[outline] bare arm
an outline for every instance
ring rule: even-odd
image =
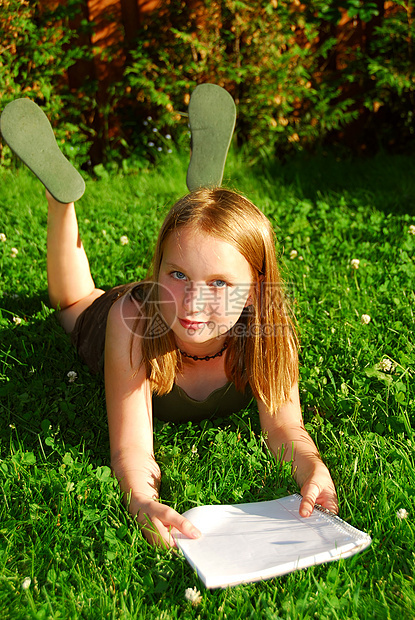
[[[300,488],[303,499],[300,506],[300,515],[306,517],[310,515],[316,502],[337,513],[338,505],[335,487],[328,470],[321,459],[316,446],[310,436],[305,429],[301,412],[298,388],[297,384],[292,388],[289,401],[280,408],[276,415],[272,416],[261,401],[258,402],[261,426],[266,438],[268,446],[275,457],[292,462],[294,477]]]
[[[169,532],[173,526],[189,537],[197,537],[198,531],[191,523],[171,508],[158,502],[158,495],[161,478],[160,469],[154,458],[153,445],[152,405],[150,386],[142,366],[135,375],[133,370],[139,367],[141,356],[141,339],[138,334],[135,338],[133,353],[133,369],[130,363],[130,343],[131,333],[124,318],[133,316],[137,309],[129,299],[121,299],[114,304],[109,313],[107,326],[105,352],[105,385],[111,453],[111,465],[126,499],[129,503],[129,510],[144,527],[144,535],[152,543],[174,544]]]

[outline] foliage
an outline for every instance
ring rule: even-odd
[[[81,17],[82,0],[74,0],[59,4],[51,12],[38,0],[0,0],[4,17],[0,23],[0,103],[2,107],[18,96],[30,97],[40,104],[50,118],[66,155],[84,165],[92,152],[93,164],[119,162],[127,156],[134,157],[137,166],[157,160],[160,153],[188,142],[186,114],[189,95],[196,84],[209,81],[223,85],[235,97],[238,110],[237,137],[239,145],[249,145],[250,157],[276,153],[281,156],[335,139],[341,139],[354,148],[405,145],[413,141],[414,77],[414,0],[402,0],[390,3],[361,0],[314,0],[302,4],[288,0],[258,0],[254,3],[237,0],[206,0],[190,3],[183,0],[167,0],[157,9],[141,16],[134,43],[114,40],[106,49],[93,46],[91,36],[95,26]],[[93,62],[103,69],[117,61],[118,75],[103,89],[91,75],[75,90],[71,91],[65,78],[69,70],[78,71],[80,63]],[[144,124],[149,115],[152,119],[152,126],[158,133],[156,141]],[[2,164],[10,164],[10,151],[3,149]],[[173,141],[167,145],[164,135],[171,135]]]
[[[90,144],[77,129],[82,123],[82,107],[76,94],[70,92],[65,75],[69,68],[90,52],[78,45],[72,45],[76,34],[69,26],[69,19],[74,17],[79,9],[80,0],[71,0],[64,6],[57,6],[53,12],[45,9],[39,0],[30,1],[22,0],[0,0],[0,8],[2,15],[0,22],[0,105],[2,109],[11,101],[20,97],[30,98],[40,105],[49,118],[54,128],[57,139],[65,155],[70,159],[76,159],[80,165],[87,159]],[[7,166],[10,162],[10,150],[4,149],[2,164]],[[87,102],[84,98],[82,104],[84,107]]]
[[[277,152],[279,156],[319,144],[349,127],[355,127],[354,133],[347,135],[347,142],[355,147],[404,144],[413,136],[414,63],[412,41],[415,34],[411,3],[397,2],[385,14],[382,3],[353,0],[314,1],[301,5],[288,1],[261,0],[253,4],[237,0],[211,0],[192,5],[181,0],[168,0],[157,12],[144,19],[137,33],[136,44],[130,52],[120,89],[127,92],[123,108],[127,121],[128,143],[138,147],[142,157],[151,150],[136,120],[151,113],[160,132],[168,130],[180,145],[186,137],[186,108],[192,89],[199,83],[209,81],[222,85],[234,96],[238,110],[237,137],[239,145],[249,145],[250,155],[255,151],[259,156]],[[339,23],[345,15],[351,20],[340,28]]]
[[[131,52],[132,63],[125,74],[132,93],[140,92],[143,103],[150,109],[156,107],[156,114],[160,124],[172,125],[183,116],[191,91],[198,83],[208,81],[218,83],[231,92],[238,106],[237,138],[240,144],[248,142],[259,154],[271,153],[276,145],[280,153],[318,141],[330,130],[337,129],[355,117],[356,113],[347,111],[348,101],[340,101],[340,80],[323,81],[315,76],[336,43],[334,37],[318,45],[319,23],[307,22],[307,16],[291,2],[272,2],[262,0],[253,4],[234,0],[210,1],[191,9],[181,0],[169,0],[158,14],[146,22],[138,33],[136,46]],[[312,14],[313,6],[306,9]]]
[[[365,128],[370,131],[373,139],[384,145],[402,145],[413,142],[414,130],[413,110],[415,103],[415,57],[414,53],[415,23],[414,15],[415,7],[413,0],[398,0],[392,3],[388,3],[359,0],[334,0],[330,3],[325,3],[320,15],[329,22],[338,23],[340,11],[344,10],[362,32],[361,45],[356,42],[343,51],[338,49],[342,57],[340,61],[345,84],[344,92],[354,92],[354,105],[359,107],[365,121]],[[349,31],[353,40],[353,31]]]
[[[365,76],[368,87],[363,94],[364,105],[370,111],[372,126],[374,114],[379,110],[380,115],[385,122],[383,129],[385,142],[403,144],[414,138],[415,78],[415,59],[413,46],[415,38],[415,21],[412,14],[415,8],[411,2],[405,3],[398,2],[405,9],[394,14],[375,29],[375,37],[369,42],[366,57],[361,54],[356,54],[356,62],[351,65],[351,70],[358,80],[358,75]]]

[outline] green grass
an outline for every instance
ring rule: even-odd
[[[26,170],[0,172],[0,231],[8,238],[0,244],[0,481],[0,617],[17,619],[36,618],[154,618],[375,619],[415,618],[414,570],[415,528],[414,420],[415,400],[414,378],[415,236],[408,232],[415,219],[415,157],[382,155],[373,160],[338,161],[332,156],[294,161],[284,166],[268,161],[253,169],[233,155],[227,169],[228,184],[246,193],[271,218],[277,233],[281,263],[298,321],[301,338],[301,391],[306,425],[319,447],[338,487],[341,517],[373,536],[371,548],[349,559],[312,568],[269,581],[216,591],[205,591],[183,557],[148,546],[121,504],[118,489],[111,476],[102,379],[92,376],[79,360],[48,306],[46,276],[46,211],[42,188]],[[156,452],[163,471],[162,499],[181,512],[199,503],[231,503],[275,498],[297,490],[286,466],[273,461],[261,441],[257,416],[254,408],[213,423],[173,425],[156,423]],[[185,158],[174,156],[155,169],[125,176],[114,174],[89,183],[78,210],[81,232],[97,285],[107,287],[144,276],[158,228],[171,202],[185,192]],[[196,585],[202,592],[202,603],[194,609],[184,598],[184,589]],[[400,521],[395,514],[401,508],[408,510],[408,518]],[[67,372],[73,370],[79,375],[74,384],[68,381]],[[361,260],[357,271],[349,265],[352,258]],[[361,314],[371,315],[370,324],[361,324]],[[381,363],[385,358],[393,363],[388,373]],[[32,578],[29,590],[20,586],[26,577]],[[120,245],[120,236],[128,235],[129,245]],[[19,251],[13,259],[10,255],[12,246]]]

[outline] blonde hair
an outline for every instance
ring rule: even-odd
[[[288,400],[291,388],[298,377],[297,340],[284,294],[276,257],[274,233],[269,220],[256,206],[243,196],[233,191],[221,189],[200,189],[185,196],[174,205],[166,217],[160,231],[151,267],[146,280],[138,287],[144,292],[140,296],[146,306],[144,310],[146,337],[142,339],[142,361],[154,392],[160,395],[167,393],[172,389],[176,374],[182,370],[183,359],[175,343],[173,332],[165,327],[160,330],[160,315],[157,305],[157,283],[165,244],[170,234],[181,227],[190,226],[230,244],[237,249],[248,262],[251,268],[253,280],[252,306],[245,308],[237,322],[229,332],[229,341],[225,356],[225,371],[228,379],[234,383],[237,390],[244,391],[249,383],[254,396],[263,401],[271,413],[275,413],[280,405]]]

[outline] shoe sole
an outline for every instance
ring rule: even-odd
[[[39,106],[29,99],[21,98],[13,101],[5,107],[0,118],[0,130],[5,142],[39,179],[54,198],[58,201],[65,204],[74,202],[82,196],[85,190],[85,183],[82,177],[65,157],[60,150],[56,142],[53,130],[48,119]]]
[[[220,187],[222,181],[225,164],[236,121],[236,109],[232,96],[224,89],[214,84],[200,84],[192,93],[188,107],[189,121],[192,139],[192,151],[186,181],[190,192],[202,187]]]

